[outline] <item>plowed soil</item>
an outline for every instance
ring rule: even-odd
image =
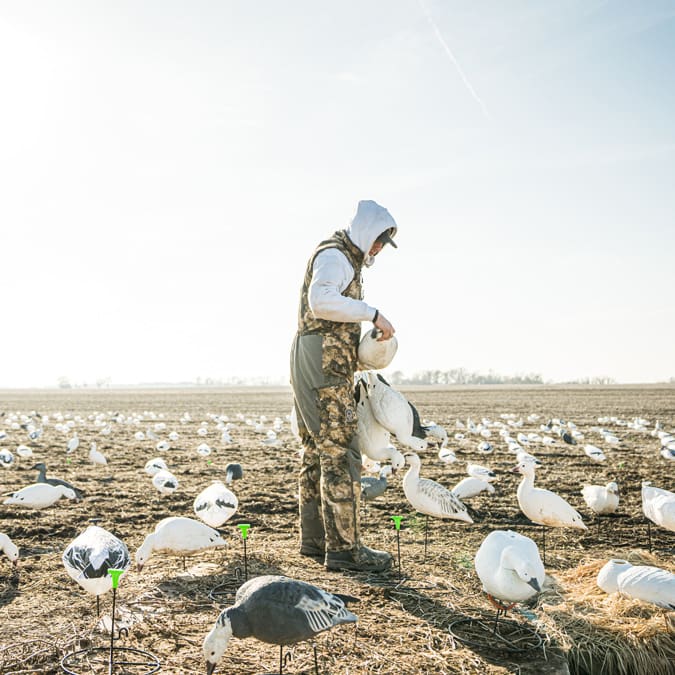
[[[245,477],[232,485],[240,501],[239,512],[221,528],[230,541],[227,548],[203,552],[186,560],[153,555],[140,574],[133,568],[123,576],[116,596],[117,626],[128,629],[115,644],[149,651],[159,659],[162,673],[191,674],[206,671],[200,645],[222,609],[231,600],[244,575],[282,574],[361,598],[352,608],[359,617],[358,627],[342,626],[316,639],[318,667],[321,673],[470,673],[565,672],[565,651],[554,630],[544,630],[545,647],[520,656],[491,649],[489,638],[484,647],[466,647],[447,631],[452,621],[492,610],[473,569],[473,556],[483,538],[494,529],[512,529],[541,542],[541,530],[520,513],[515,495],[519,477],[509,471],[516,463],[493,426],[491,455],[478,453],[479,436],[467,433],[464,441],[453,440],[457,420],[506,422],[500,415],[511,414],[523,424],[511,431],[536,432],[551,417],[574,422],[586,438],[578,446],[566,445],[557,435],[555,445],[527,447],[545,463],[537,473],[537,485],[556,491],[581,512],[590,529],[586,532],[559,529],[547,531],[547,572],[554,581],[557,573],[587,561],[626,556],[630,550],[647,548],[647,527],[641,511],[640,484],[644,479],[670,491],[675,488],[673,464],[659,455],[660,442],[649,433],[657,419],[666,430],[675,428],[675,386],[402,389],[424,418],[445,426],[460,462],[443,465],[432,446],[422,456],[422,474],[450,487],[464,477],[467,460],[486,465],[499,473],[496,494],[466,500],[476,524],[430,520],[428,551],[424,560],[424,519],[413,512],[401,490],[402,471],[395,475],[383,497],[362,510],[362,539],[369,545],[401,554],[402,584],[397,569],[374,579],[362,574],[330,572],[297,552],[297,477],[300,447],[286,420],[292,401],[288,389],[80,390],[0,392],[0,429],[8,432],[0,450],[26,444],[34,452],[0,473],[3,494],[35,482],[34,462],[45,461],[49,474],[71,482],[86,494],[82,502],[63,500],[40,512],[0,504],[0,529],[21,548],[17,570],[0,555],[0,673],[59,673],[61,657],[75,650],[108,645],[112,593],[101,597],[101,616],[97,617],[95,600],[66,575],[60,558],[64,548],[95,519],[123,540],[133,554],[158,521],[169,515],[193,516],[193,498],[214,479],[223,479],[227,462],[241,462]],[[279,648],[252,640],[232,640],[217,671],[233,675],[278,672]],[[597,526],[579,492],[585,483],[604,484],[613,479],[621,486],[619,513]],[[146,460],[161,455],[181,483],[174,495],[160,496],[143,470]],[[31,443],[24,429],[8,426],[9,415],[35,413],[50,418],[40,439]],[[314,672],[313,645],[301,643],[286,650],[292,655],[283,672]],[[675,534],[652,526],[652,547],[657,559],[671,565]],[[263,414],[265,432],[277,416],[284,419],[280,448],[263,444],[264,435],[245,421],[259,422]],[[54,429],[59,412],[81,438],[79,449],[68,455],[66,444],[71,435]],[[224,444],[211,415],[227,415],[234,425],[231,444]],[[545,620],[541,606],[513,608],[520,621]],[[601,447],[608,459],[595,464],[582,452],[584,442]],[[108,459],[107,466],[92,465],[87,458],[91,440]],[[133,434],[166,423],[157,440],[136,441]],[[608,427],[621,441],[609,447],[592,427]],[[180,436],[167,452],[159,452],[155,445],[175,430]],[[238,523],[250,523],[244,571],[244,550]],[[111,433],[103,435],[92,419],[100,412]],[[626,425],[637,417],[650,422],[645,432]],[[214,450],[208,458],[198,455],[195,448],[204,441]],[[76,672],[108,673],[107,665],[93,665]],[[134,666],[115,666],[115,673],[148,672]],[[398,541],[391,515],[404,517]],[[208,422],[207,437],[196,433],[202,422]],[[125,422],[133,415],[143,416],[135,425]],[[615,418],[599,425],[598,417]],[[186,412],[192,421],[180,422]]]

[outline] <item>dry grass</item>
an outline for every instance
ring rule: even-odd
[[[672,673],[675,662],[675,632],[672,621],[673,613],[657,608],[651,604],[621,596],[617,593],[607,594],[598,587],[596,581],[598,573],[608,560],[604,558],[585,561],[575,568],[558,573],[556,577],[557,583],[540,597],[539,603],[545,617],[545,627],[567,651],[571,668],[574,672],[613,675],[631,675],[638,672],[656,675]],[[633,564],[656,565],[673,571],[675,566],[644,551],[634,551],[625,557]]]

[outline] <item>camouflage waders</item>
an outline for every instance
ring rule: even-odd
[[[359,513],[361,458],[358,451],[350,447],[356,428],[356,409],[353,391],[353,379],[357,366],[357,352],[360,335],[360,323],[336,322],[315,318],[309,308],[308,291],[312,276],[313,262],[318,253],[329,248],[337,248],[344,253],[355,271],[353,279],[342,295],[362,300],[361,268],[364,256],[342,230],[321,243],[309,260],[301,294],[298,331],[294,339],[291,356],[291,382],[304,452],[299,479],[301,553],[323,559],[324,551],[336,553],[348,552],[355,556],[361,549],[359,533]]]

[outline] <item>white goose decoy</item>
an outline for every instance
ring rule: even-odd
[[[185,557],[210,548],[225,546],[226,542],[218,531],[194,519],[182,517],[168,517],[158,523],[153,533],[147,535],[143,543],[136,553],[135,558],[138,569],[140,572],[148,559],[155,553]]]
[[[99,451],[97,450],[97,446],[96,442],[92,442],[90,448],[89,455],[89,459],[93,464],[102,465],[106,465],[107,461],[106,457]]]
[[[660,454],[664,459],[669,460],[675,460],[675,447],[665,446],[661,448]]]
[[[76,450],[79,446],[79,441],[80,443],[78,436],[76,432],[74,432],[73,437],[69,439],[68,443],[67,444],[67,453],[70,453]]]
[[[485,467],[475,464],[468,464],[467,467],[468,478],[464,478],[450,490],[460,499],[469,499],[486,490],[490,495],[496,491],[491,482],[497,479],[495,473]]]
[[[483,585],[483,589],[490,598],[509,603],[523,602],[542,590],[545,578],[545,570],[536,543],[531,539],[512,531],[494,530],[484,539],[475,556],[474,563],[476,572]]]
[[[402,394],[391,387],[380,374],[372,371],[367,371],[362,374],[367,384],[366,392],[369,399],[374,417],[385,429],[394,434],[400,442],[418,452],[427,448],[426,433],[422,428],[419,417],[416,410]]]
[[[130,554],[125,544],[110,532],[98,526],[90,526],[70,543],[62,555],[62,561],[69,576],[73,579],[86,591],[97,596],[97,608],[98,606],[98,596],[112,590],[112,577],[108,575],[108,569],[120,569],[127,570],[131,564]]]
[[[357,617],[345,607],[345,603],[358,600],[349,596],[335,595],[308,583],[281,576],[266,575],[252,579],[241,586],[237,592],[234,605],[222,611],[212,629],[205,638],[203,648],[207,675],[212,675],[232,637],[240,638],[253,637],[263,642],[283,646],[310,639],[322,632],[344,623],[357,623]]]
[[[405,457],[410,467],[403,480],[403,488],[405,496],[416,511],[433,517],[459,520],[469,523],[474,523],[467,511],[466,506],[449,490],[433,480],[421,478],[419,474],[421,465],[419,457],[414,453],[406,453]]]
[[[179,483],[176,477],[168,470],[160,470],[153,476],[152,481],[153,486],[163,495],[171,494],[177,490]]]
[[[74,501],[77,497],[75,492],[71,489],[61,485],[53,486],[46,483],[37,483],[25,487],[11,494],[3,503],[10,505],[14,504],[23,507],[39,510],[51,506],[63,496]]]
[[[587,456],[593,460],[599,462],[605,461],[606,457],[602,450],[592,445],[588,444],[584,446],[584,451]]]
[[[404,456],[390,444],[390,432],[377,421],[373,413],[371,403],[367,395],[367,384],[362,375],[357,379],[355,389],[355,397],[357,413],[357,427],[353,442],[357,451],[373,460],[383,463],[390,462],[394,470],[402,468],[405,464]]]
[[[4,533],[0,533],[0,552],[5,554],[15,567],[18,566],[19,550],[17,546],[13,543],[9,536],[5,535]]]
[[[236,513],[238,506],[238,498],[220,481],[216,481],[204,489],[194,500],[193,509],[198,518],[211,527],[217,528],[224,524],[230,518]]]
[[[618,486],[616,482],[609,482],[606,486],[592,485],[585,485],[582,490],[581,493],[586,503],[593,513],[598,515],[602,515],[616,512],[619,502]]]
[[[6,450],[0,450],[0,465],[4,468],[8,468],[13,465],[14,461],[14,455],[11,451],[4,449]]]
[[[33,456],[33,452],[31,448],[25,445],[19,445],[15,451],[18,456],[23,458],[27,458]]]
[[[538,524],[553,527],[569,527],[588,530],[579,513],[566,501],[554,492],[544,489],[534,487],[535,465],[531,462],[526,460],[521,462],[514,468],[513,472],[522,474],[523,478],[518,486],[517,497],[520,508],[527,518]]]
[[[441,447],[438,452],[438,456],[441,461],[445,463],[451,463],[459,461],[456,456],[454,452],[450,449],[446,447]]]
[[[621,595],[651,603],[668,610],[675,610],[675,574],[663,569],[652,566],[634,566],[622,559],[610,559],[598,574],[597,581],[598,586],[607,593],[619,592]]]
[[[157,457],[150,460],[145,464],[144,470],[148,475],[152,476],[156,475],[159,471],[164,470],[168,470],[166,462],[161,458]]]
[[[675,493],[662,489],[651,486],[651,482],[645,481],[642,484],[642,506],[645,517],[652,522],[671,531],[675,531]]]

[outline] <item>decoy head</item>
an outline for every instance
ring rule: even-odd
[[[403,455],[405,459],[407,464],[412,467],[421,467],[421,462],[419,456],[415,453],[408,452]]]
[[[510,470],[514,473],[519,473],[526,476],[534,476],[535,470],[535,463],[531,461],[523,460]]]
[[[15,567],[18,567],[19,550],[17,546],[7,537],[3,547],[0,550],[4,552],[5,554]]]
[[[146,537],[141,546],[136,552],[135,557],[138,572],[142,571],[144,565],[151,556],[152,552],[152,539],[153,535],[151,534]]]
[[[227,647],[232,634],[232,628],[229,616],[229,609],[225,609],[219,616],[214,626],[205,638],[203,645],[203,651],[206,662],[206,671],[207,675],[212,675],[215,669]]]
[[[607,491],[611,493],[611,494],[618,495],[618,486],[616,482],[611,482],[606,485]]]
[[[610,559],[601,569],[598,574],[596,581],[598,586],[607,593],[613,593],[618,591],[618,576],[633,566],[624,559]]]
[[[532,587],[537,593],[541,592],[541,586],[537,577],[536,568],[532,561],[524,557],[512,547],[507,547],[502,554],[502,565],[508,569],[512,569],[520,580]]]
[[[46,471],[46,465],[42,462],[41,462],[34,464],[31,468],[31,470]]]

